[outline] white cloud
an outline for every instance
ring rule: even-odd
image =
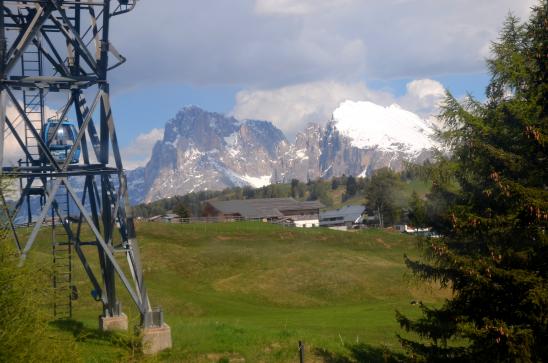
[[[239,0],[224,1],[203,0],[162,0],[160,5],[157,1],[140,1],[133,12],[116,18],[112,23],[111,41],[128,59],[127,64],[111,73],[115,91],[125,87],[167,82],[190,84],[201,86],[218,85],[240,86],[244,88],[273,88],[328,79],[344,82],[359,79],[421,78],[452,74],[485,72],[485,59],[490,41],[495,40],[505,16],[511,11],[523,19],[527,18],[530,6],[537,0],[484,0],[439,1],[423,0],[404,1],[400,0],[373,1],[369,0]],[[141,26],[152,18],[163,20],[152,27]]]
[[[272,89],[240,91],[236,96],[236,104],[232,112],[237,119],[260,119],[272,121],[279,128],[291,139],[308,122],[324,123],[330,119],[333,111],[344,101],[370,101],[379,105],[386,106],[396,103],[424,118],[437,114],[439,102],[444,96],[444,88],[442,84],[434,80],[428,79],[420,79],[408,83],[406,87],[407,91],[401,98],[386,92],[370,90],[364,82],[352,83],[343,83],[332,81],[313,82]]]
[[[257,13],[254,2],[241,0],[225,2],[196,0],[182,2],[178,0],[162,0],[162,7],[153,2],[140,2],[133,13],[119,17],[112,23],[111,40],[129,60],[125,65],[111,74],[115,89],[166,82],[191,84],[200,86],[221,85],[236,85],[246,87],[270,87],[328,79],[355,79],[364,71],[365,59],[364,39],[358,35],[335,31],[333,21],[318,26],[313,15],[308,15],[303,19],[281,16],[267,16]],[[163,19],[152,28],[140,26],[152,18]]]
[[[259,119],[272,121],[275,125],[281,129],[290,137],[302,129],[303,125],[308,122],[322,123],[329,120],[334,109],[344,100],[371,100],[378,103],[386,104],[392,102],[392,97],[388,93],[370,91],[363,83],[346,84],[332,81],[323,81],[296,85],[266,90],[249,90],[239,92],[236,96],[236,105],[232,113],[237,119]]]
[[[400,105],[407,109],[412,110],[416,113],[425,118],[437,113],[440,101],[445,97],[445,89],[441,83],[437,81],[429,79],[421,79],[410,82],[406,85],[407,93],[398,101]]]
[[[122,155],[124,162],[124,167],[127,169],[133,169],[140,166],[144,166],[148,161],[151,155],[155,143],[163,138],[163,129],[155,128],[146,133],[139,134],[131,144],[121,150]]]
[[[326,9],[342,6],[350,3],[354,0],[257,0],[255,4],[255,9],[257,13],[262,14],[298,15],[304,15],[319,11],[326,11]]]

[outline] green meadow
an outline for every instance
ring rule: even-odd
[[[356,343],[365,343],[374,347],[400,351],[395,333],[402,333],[395,320],[395,309],[412,316],[418,316],[417,300],[434,305],[448,295],[445,291],[417,282],[409,276],[403,261],[403,254],[417,256],[416,243],[413,237],[394,232],[371,229],[352,232],[343,232],[324,229],[302,229],[288,228],[257,222],[180,225],[156,223],[141,223],[137,225],[146,281],[152,305],[164,308],[166,321],[172,329],[173,349],[154,358],[141,358],[130,334],[102,334],[97,329],[101,306],[90,297],[91,287],[78,261],[74,260],[76,285],[80,296],[74,303],[73,321],[53,323],[51,327],[61,334],[74,334],[84,362],[151,360],[177,362],[298,362],[297,348],[299,340],[305,342],[307,362],[323,362],[318,349],[344,355],[348,353],[348,347]],[[45,231],[31,259],[47,265],[49,248]],[[138,325],[138,315],[120,283],[120,298],[133,326]],[[93,266],[97,266],[93,247],[86,248]]]

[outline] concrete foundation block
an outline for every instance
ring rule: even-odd
[[[143,353],[148,355],[155,354],[159,352],[172,347],[171,329],[168,325],[164,323],[161,327],[155,327],[147,328],[143,329],[142,335],[142,339]]]
[[[128,320],[127,316],[123,313],[118,316],[109,317],[101,316],[99,318],[99,326],[102,331],[128,331]]]

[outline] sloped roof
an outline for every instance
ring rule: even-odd
[[[335,210],[331,210],[320,212],[320,220],[330,218],[343,217],[345,222],[355,222],[361,217],[364,212],[366,208],[362,205],[348,205]]]
[[[322,203],[317,200],[313,200],[315,201],[309,201],[299,202],[301,205],[303,209],[317,209],[323,208],[325,207]]]
[[[177,214],[172,213],[168,213],[166,214],[165,214],[161,217],[163,218],[170,219],[179,218],[181,217]]]
[[[238,214],[246,218],[265,218],[282,217],[284,216],[283,211],[293,211],[314,209],[318,209],[324,207],[319,201],[299,202],[292,198],[265,198],[263,199],[232,200],[226,201],[217,201],[213,200],[207,202],[215,209],[224,214]]]

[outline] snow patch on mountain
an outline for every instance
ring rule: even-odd
[[[305,149],[300,149],[295,152],[297,157],[300,159],[308,159],[308,157],[306,153],[307,150]]]
[[[271,181],[272,175],[266,175],[258,177],[253,177],[246,174],[240,177],[247,182],[250,185],[255,188],[258,188],[272,184],[271,183]]]
[[[199,158],[205,154],[202,152],[201,152],[193,146],[192,146],[185,150],[183,155],[186,159],[187,160],[195,160]]]
[[[237,145],[238,137],[239,132],[233,132],[233,133],[226,137],[224,137],[224,140],[227,145],[230,146],[235,147],[233,146]]]
[[[351,139],[352,146],[362,149],[377,148],[387,151],[403,151],[414,154],[436,147],[437,143],[432,139],[434,132],[433,128],[416,114],[405,110],[396,104],[385,107],[366,101],[344,101],[333,113],[333,120],[338,131],[343,135]]]

